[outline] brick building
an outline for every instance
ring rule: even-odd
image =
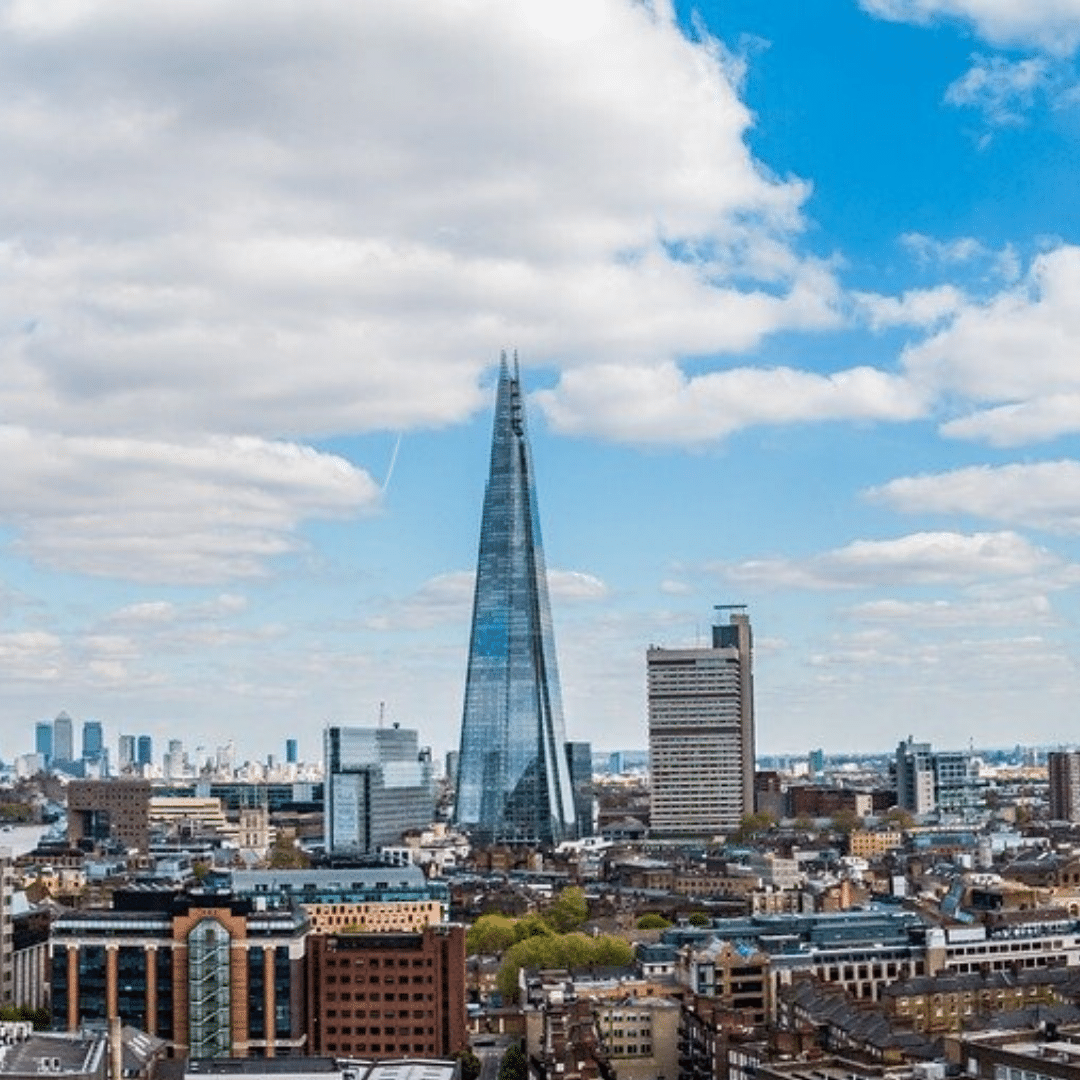
[[[99,841],[114,839],[126,847],[145,853],[149,850],[151,784],[149,780],[127,779],[73,781],[67,786],[68,838],[73,845],[84,839]]]
[[[308,973],[308,1054],[356,1057],[451,1057],[467,1047],[465,992],[465,929],[459,925],[429,926],[418,932],[312,935],[309,940]]]
[[[193,1057],[254,1056],[271,1057],[301,1052],[304,1045],[304,965],[308,926],[305,916],[293,907],[257,910],[250,901],[135,891],[117,894],[115,909],[68,912],[53,921],[51,935],[51,1011],[54,1030],[76,1032],[86,1021],[106,1023],[116,1018],[169,1042],[176,1053]]]

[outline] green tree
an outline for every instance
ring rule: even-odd
[[[482,1064],[479,1058],[471,1048],[460,1051],[455,1055],[456,1059],[461,1064],[461,1080],[477,1080],[480,1074],[482,1068]]]
[[[497,979],[497,987],[508,1000],[517,997],[519,972],[524,968],[545,969],[596,966],[627,966],[633,961],[631,945],[621,939],[609,936],[592,937],[578,933],[563,935],[549,935],[536,935],[520,940],[505,952]]]
[[[558,933],[566,933],[582,925],[588,917],[588,907],[584,892],[580,887],[569,887],[562,890],[555,899],[547,913],[547,921]]]
[[[515,942],[515,920],[506,916],[497,914],[487,914],[479,917],[469,929],[466,939],[466,948],[469,955],[490,955],[502,953]]]
[[[703,912],[692,912],[688,917],[688,921],[691,925],[699,927],[709,926],[710,921],[709,916]]]
[[[638,918],[636,924],[637,929],[642,930],[664,929],[672,925],[670,921],[663,916],[657,913],[648,913]]]
[[[915,822],[913,814],[909,810],[896,806],[889,809],[883,816],[883,820],[892,827],[899,830],[904,831],[911,829]]]
[[[312,864],[307,854],[300,849],[293,835],[283,831],[279,831],[269,853],[268,863],[271,868],[280,869],[306,869]]]
[[[541,915],[533,914],[520,919],[515,922],[513,933],[515,943],[533,937],[550,936],[553,932],[547,921]]]
[[[515,1043],[505,1053],[500,1064],[498,1076],[499,1080],[526,1080],[528,1073],[526,1056],[523,1048],[519,1043]]]
[[[776,825],[776,818],[770,813],[766,811],[759,811],[754,813],[746,815],[741,819],[739,827],[734,834],[734,838],[739,841],[747,841],[761,834]]]
[[[606,966],[629,966],[633,961],[633,950],[630,944],[621,938],[608,935],[603,935],[592,939],[592,954],[589,963]]]
[[[832,818],[832,825],[833,829],[847,836],[862,824],[862,819],[853,809],[847,808],[842,808],[835,813]]]

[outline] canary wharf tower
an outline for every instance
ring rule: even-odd
[[[489,476],[483,510],[457,779],[455,822],[480,843],[554,844],[575,835],[575,812],[565,744],[564,723],[534,482],[516,359],[512,375],[504,354],[500,365]]]

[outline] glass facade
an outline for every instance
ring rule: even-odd
[[[231,1007],[230,933],[217,919],[207,918],[194,927],[188,938],[189,988],[189,1022],[190,1056],[197,1058],[229,1057],[231,1045]]]
[[[129,1024],[141,1030],[146,1030],[146,973],[148,960],[153,957],[142,947],[122,946],[118,948],[117,971],[118,1012],[125,1024]]]
[[[566,759],[564,725],[541,535],[520,385],[516,370],[512,377],[503,356],[497,393],[490,471],[483,510],[457,780],[456,822],[482,842],[556,843],[576,834],[574,802]]]
[[[274,950],[274,961],[275,1009],[274,1030],[275,1038],[286,1039],[293,1037],[291,998],[293,980],[288,946],[277,946]]]
[[[83,946],[78,953],[79,1021],[103,1021],[107,1020],[106,1003],[106,949],[102,946]]]
[[[173,962],[172,949],[159,946],[156,950],[156,1036],[165,1039],[172,1039],[174,1035],[174,1018],[173,981],[172,976]]]
[[[68,949],[56,946],[51,957],[51,997],[50,1001],[51,1011],[51,1024],[54,1031],[66,1031],[68,1024],[68,997],[69,993],[68,976]]]
[[[266,991],[265,978],[265,954],[261,948],[253,947],[247,951],[248,977],[248,1032],[251,1039],[266,1039],[266,1022],[265,995]]]

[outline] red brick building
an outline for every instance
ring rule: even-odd
[[[465,927],[446,924],[426,927],[421,933],[384,933],[311,935],[308,940],[308,1054],[347,1057],[450,1057],[467,1047],[465,976]]]

